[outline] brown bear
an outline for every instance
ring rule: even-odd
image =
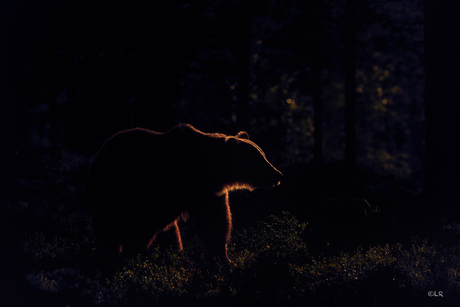
[[[87,186],[92,213],[97,249],[102,261],[108,264],[115,258],[120,258],[117,254],[133,256],[147,249],[155,239],[158,233],[170,229],[175,233],[178,249],[183,248],[177,222],[187,216],[194,221],[195,231],[205,246],[209,254],[216,256],[223,262],[229,262],[227,250],[231,229],[231,217],[228,192],[234,189],[253,189],[261,187],[272,187],[278,184],[282,174],[269,163],[264,153],[256,144],[249,140],[246,132],[241,132],[234,136],[215,133],[204,133],[187,124],[181,124],[164,133],[138,128],[122,131],[114,135],[105,143],[92,162],[89,173]]]

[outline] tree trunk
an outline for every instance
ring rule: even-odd
[[[460,20],[458,16],[460,5],[459,1],[437,0],[426,0],[425,5],[425,50],[426,72],[425,112],[426,120],[426,161],[424,178],[425,216],[430,216],[456,220],[460,219],[460,204],[458,204],[458,194],[460,190],[460,160],[459,156],[460,132],[460,107],[458,89],[460,82],[460,57],[460,45],[456,40],[460,26]]]
[[[322,18],[322,0],[316,0],[314,3],[313,38],[313,53],[312,76],[312,94],[314,110],[314,141],[315,139],[314,148],[314,162],[318,167],[322,162],[322,134],[323,130],[322,128],[323,118],[321,97],[322,89],[321,75],[322,57],[322,37],[323,33]]]
[[[249,102],[250,82],[250,61],[251,39],[251,27],[254,8],[253,1],[247,1],[243,0],[239,2],[239,8],[237,18],[235,24],[236,29],[235,34],[237,34],[234,38],[236,69],[236,73],[238,84],[236,91],[237,100],[236,105],[237,130],[248,130],[250,118]]]
[[[138,14],[137,27],[139,31],[136,38],[135,75],[135,100],[131,102],[132,106],[131,113],[131,118],[132,125],[162,131],[168,130],[176,123],[172,122],[175,117],[174,110],[172,106],[177,99],[179,94],[178,65],[179,61],[177,53],[172,44],[175,28],[179,26],[173,22],[177,21],[172,16],[171,10],[175,3],[165,3],[157,6],[162,16],[156,19],[152,18],[150,10],[146,9],[143,3],[138,3]]]
[[[356,73],[356,0],[347,0],[345,6],[345,16],[346,20],[345,31],[345,93],[346,97],[345,104],[345,143],[346,147],[345,158],[346,163],[350,170],[354,170],[356,162],[356,134],[355,130],[356,122],[356,79],[355,81]]]

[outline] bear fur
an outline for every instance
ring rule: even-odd
[[[204,133],[187,124],[181,124],[164,133],[138,128],[122,131],[114,135],[105,143],[92,162],[89,173],[87,186],[93,220],[97,249],[102,262],[108,263],[121,255],[131,257],[146,250],[152,244],[159,233],[169,230],[175,234],[177,249],[183,249],[177,222],[188,217],[193,220],[196,233],[203,243],[210,255],[217,256],[222,262],[230,262],[227,251],[232,226],[228,192],[234,189],[253,189],[261,187],[268,188],[278,184],[282,174],[268,162],[263,152],[256,144],[249,140],[246,132],[240,132],[235,136],[213,133]]]

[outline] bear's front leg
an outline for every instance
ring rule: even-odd
[[[196,233],[204,245],[211,257],[216,257],[223,263],[231,263],[227,253],[227,246],[230,240],[232,224],[231,215],[228,199],[228,193],[223,194],[225,195],[209,197],[205,199],[206,203],[201,208],[189,211],[190,217],[193,218]]]

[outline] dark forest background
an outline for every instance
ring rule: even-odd
[[[234,200],[235,231],[252,227],[252,221],[287,210],[308,226],[306,241],[311,254],[329,256],[358,247],[412,242],[414,236],[437,242],[449,231],[449,248],[457,248],[459,210],[455,201],[459,186],[457,150],[460,112],[456,96],[458,63],[455,36],[460,24],[453,14],[459,6],[448,1],[397,0],[283,1],[175,1],[151,5],[145,2],[70,1],[62,2],[51,0],[37,2],[24,0],[0,4],[1,39],[0,66],[1,177],[2,230],[6,239],[0,253],[2,262],[14,264],[2,269],[13,282],[3,288],[14,295],[26,290],[49,303],[54,299],[44,295],[36,273],[69,266],[69,259],[91,257],[93,242],[90,218],[84,199],[85,176],[91,160],[106,139],[122,129],[137,127],[166,131],[178,123],[188,123],[205,132],[220,132],[233,135],[244,129],[264,151],[270,162],[283,172],[284,180],[276,190],[269,192],[235,193]],[[457,270],[448,277],[458,283],[460,274]]]
[[[28,144],[29,149],[54,149],[68,148],[82,152],[93,152],[100,142],[121,129],[139,126],[162,132],[181,122],[188,122],[204,131],[221,131],[230,135],[244,129],[267,151],[271,160],[280,167],[312,163],[315,155],[318,162],[330,163],[345,160],[347,120],[355,126],[356,158],[358,165],[407,178],[416,173],[420,178],[424,154],[424,111],[423,14],[421,1],[386,1],[356,2],[347,16],[345,2],[311,1],[251,2],[244,4],[230,1],[200,2],[195,3],[177,3],[157,6],[157,17],[143,12],[141,3],[119,5],[97,2],[66,7],[67,11],[51,11],[61,15],[49,22],[46,13],[35,15],[19,5],[16,13],[23,15],[25,43],[18,37],[9,37],[19,50],[10,46],[10,52],[20,51],[26,56],[25,63],[18,63],[18,54],[9,54],[11,62],[4,64],[26,70],[27,80],[8,91],[18,103],[4,104],[6,122],[16,128],[13,142]],[[356,113],[355,119],[346,117],[348,90],[349,69],[355,77],[352,91],[356,102],[349,114]],[[323,144],[314,150],[315,136]],[[39,29],[31,29],[34,22]],[[357,50],[351,56],[349,49]]]

